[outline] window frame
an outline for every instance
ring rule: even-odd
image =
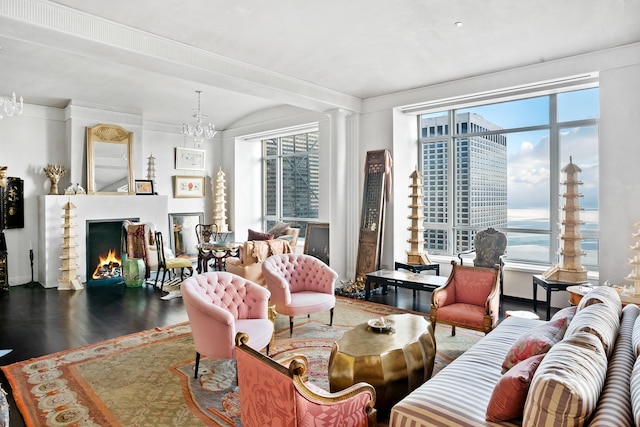
[[[299,239],[304,240],[307,222],[317,222],[319,218],[319,211],[317,216],[313,217],[284,216],[283,211],[282,186],[283,158],[300,157],[308,157],[309,151],[290,154],[283,154],[281,139],[288,137],[293,137],[304,134],[316,133],[317,141],[316,149],[312,151],[316,152],[320,162],[320,151],[319,146],[320,142],[319,123],[304,125],[263,134],[258,138],[262,146],[261,167],[262,165],[262,217],[263,229],[267,230],[278,221],[290,223],[293,227],[300,228]],[[267,161],[276,159],[276,210],[275,214],[267,213],[267,186],[268,182],[267,177]],[[267,150],[266,145],[268,140],[277,140],[277,154],[267,154]],[[319,205],[320,195],[318,191],[317,197]]]
[[[551,172],[549,178],[550,191],[549,198],[549,230],[508,227],[498,227],[504,233],[523,233],[549,236],[549,248],[547,261],[542,263],[531,260],[514,260],[520,264],[543,265],[558,263],[558,239],[562,230],[559,226],[562,188],[561,181],[562,175],[560,171],[564,164],[560,158],[561,143],[560,136],[563,129],[592,126],[599,127],[600,117],[559,122],[558,113],[558,94],[596,88],[599,89],[599,80],[591,76],[580,83],[563,86],[546,87],[542,90],[509,90],[507,95],[468,97],[458,102],[454,100],[445,100],[431,103],[428,108],[421,109],[419,105],[405,109],[405,113],[416,114],[418,156],[421,172],[426,176],[424,153],[425,144],[443,142],[447,150],[446,199],[447,205],[444,222],[432,223],[426,214],[423,226],[425,230],[425,249],[429,251],[427,233],[431,230],[447,230],[447,249],[442,255],[456,256],[456,237],[462,230],[476,232],[483,229],[457,223],[457,210],[456,196],[458,183],[455,179],[456,169],[456,139],[463,138],[469,140],[476,137],[543,130],[549,132],[549,167]],[[456,133],[456,115],[459,110],[486,105],[528,99],[543,96],[549,97],[549,113],[548,124],[519,127],[480,132]],[[436,118],[439,114],[448,116],[446,126],[451,131],[443,135],[436,131],[434,136],[424,136],[421,117],[426,114],[433,114]],[[580,230],[585,240],[599,240],[599,223],[596,230]],[[598,270],[599,258],[593,264],[586,264],[590,270]],[[424,188],[425,208],[429,206],[428,193]],[[598,138],[598,146],[602,142]]]

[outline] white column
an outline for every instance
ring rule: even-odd
[[[330,173],[320,181],[329,182],[328,189],[329,202],[325,206],[319,217],[327,218],[330,225],[330,265],[338,274],[341,279],[349,279],[347,268],[349,256],[353,255],[348,244],[349,238],[349,220],[351,211],[348,207],[352,201],[353,193],[349,191],[349,186],[355,184],[349,172],[352,167],[348,160],[349,146],[354,144],[347,137],[347,118],[352,112],[342,109],[334,109],[326,112],[330,119],[329,140],[329,160],[330,168],[320,167],[325,172]]]

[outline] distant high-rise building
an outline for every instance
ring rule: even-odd
[[[470,249],[477,230],[492,227],[507,227],[507,136],[499,134],[464,136],[470,134],[495,131],[503,128],[474,113],[464,113],[456,115],[454,139],[455,149],[454,173],[455,187],[453,216],[456,231],[455,242],[455,253]],[[423,117],[421,124],[421,136],[427,138],[442,136],[443,140],[435,140],[423,145],[423,175],[425,203],[425,241],[427,249],[447,251],[448,245],[448,230],[429,228],[428,224],[447,224],[449,212],[449,128],[447,115],[435,117]]]

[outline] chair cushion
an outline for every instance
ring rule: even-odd
[[[437,313],[437,322],[454,324],[463,327],[482,330],[484,326],[485,307],[476,305],[458,303],[454,303],[438,308]]]
[[[274,235],[269,233],[264,233],[249,229],[248,232],[248,236],[247,240],[250,241],[257,241],[270,240],[274,239]]]
[[[562,340],[568,324],[567,318],[558,318],[557,320],[547,322],[536,327],[527,333],[519,337],[510,348],[502,364],[502,372],[503,374],[520,362],[532,356],[548,352],[552,346]]]
[[[505,421],[521,417],[523,412],[526,399],[533,376],[545,355],[546,354],[540,354],[531,357],[520,362],[501,377],[493,391],[488,405],[486,417],[487,421],[496,422]]]
[[[181,268],[192,268],[193,266],[192,262],[188,259],[182,258],[174,258],[170,259],[166,259],[166,269]]]
[[[496,272],[492,269],[484,269],[468,267],[461,267],[456,270],[453,280],[455,281],[455,301],[458,303],[464,303],[484,307],[488,296],[495,285],[496,279]]]

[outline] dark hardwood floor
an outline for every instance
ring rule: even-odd
[[[77,291],[65,291],[23,285],[11,287],[8,292],[0,292],[0,349],[13,349],[10,353],[0,358],[0,366],[93,343],[127,334],[186,321],[187,317],[181,297],[165,301],[159,298],[166,293],[155,289],[150,284],[139,288],[127,288],[123,285],[93,286]],[[397,295],[393,289],[386,295],[373,293],[371,301],[392,305],[409,310],[414,309],[411,290],[399,289]],[[2,386],[9,394],[11,416],[10,427],[25,426],[11,396],[10,386],[2,373],[0,380]],[[503,302],[503,310],[531,310],[531,301],[506,298]],[[417,310],[428,314],[431,292],[418,292]]]

